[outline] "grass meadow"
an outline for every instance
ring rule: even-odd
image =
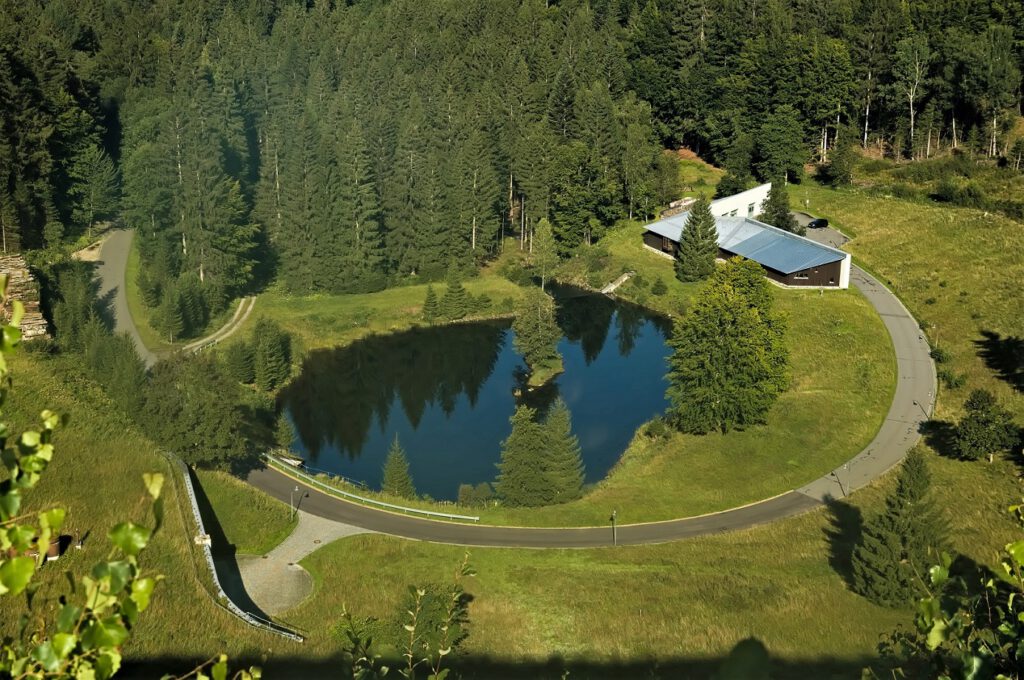
[[[297,523],[288,506],[227,473],[213,470],[199,470],[196,474],[214,512],[220,520],[226,538],[238,554],[261,555],[267,553],[289,535]]]

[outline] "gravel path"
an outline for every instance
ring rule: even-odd
[[[261,610],[272,616],[277,615],[297,605],[309,594],[312,588],[311,575],[297,563],[319,548],[335,540],[362,533],[370,533],[366,529],[350,526],[299,510],[298,522],[291,535],[275,548],[263,556],[238,556],[237,561],[244,587],[252,600]]]

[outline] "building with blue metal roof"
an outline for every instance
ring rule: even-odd
[[[718,200],[711,203],[718,234],[719,255],[723,258],[739,256],[755,261],[763,267],[768,278],[786,286],[847,288],[849,283],[851,256],[842,251],[758,221],[750,216],[738,216],[735,209],[725,212]],[[643,238],[646,247],[675,258],[682,232],[690,213],[684,212],[649,224]],[[727,208],[730,201],[743,195],[721,199]]]

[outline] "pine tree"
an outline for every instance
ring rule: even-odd
[[[880,605],[897,607],[905,605],[922,593],[928,567],[934,563],[937,553],[946,547],[946,528],[929,495],[930,477],[923,453],[915,448],[905,459],[899,473],[897,487],[887,500],[885,511],[865,524],[861,541],[855,548],[852,557],[852,586],[855,591]]]
[[[187,327],[181,297],[178,291],[173,288],[165,288],[160,306],[152,316],[151,321],[156,329],[165,334],[169,342],[173,342],[183,336]]]
[[[563,503],[577,499],[582,495],[584,472],[580,446],[577,438],[571,431],[571,418],[567,405],[560,397],[552,407],[544,423],[543,432],[546,443],[546,458],[544,462],[543,473],[549,483],[549,494],[548,503]]]
[[[461,282],[461,278],[456,267],[452,265],[449,269],[446,281],[447,289],[440,302],[440,312],[442,317],[447,320],[456,320],[461,319],[469,313],[470,303],[468,294]]]
[[[696,282],[707,278],[715,271],[715,262],[718,252],[716,223],[710,209],[710,202],[702,195],[691,208],[680,238],[675,268],[677,278],[683,282]]]
[[[747,189],[747,181],[742,177],[735,174],[728,169],[716,186],[714,198],[721,198],[731,196],[742,192]]]
[[[90,239],[96,218],[112,214],[117,209],[118,185],[117,171],[113,163],[103,150],[96,146],[90,145],[74,158],[69,174],[74,183],[71,192],[75,199],[74,216],[83,228]]]
[[[768,296],[758,289],[750,289],[753,283],[747,274],[734,272],[735,268],[746,266],[739,258],[733,258],[716,272],[702,287],[695,302],[684,318],[677,322],[670,342],[673,352],[669,359],[669,386],[666,397],[671,401],[666,416],[680,431],[702,434],[715,430],[725,431],[763,422],[766,414],[786,384],[787,352],[781,339],[784,327],[758,299]]]
[[[498,466],[499,474],[495,485],[495,492],[504,503],[511,506],[538,506],[547,503],[549,486],[542,473],[545,456],[544,447],[545,439],[543,427],[535,421],[536,411],[526,406],[518,406],[511,419],[512,430],[509,436],[502,444],[501,460]]]
[[[438,320],[441,315],[441,308],[432,285],[428,285],[425,300],[422,309],[422,318],[428,322],[432,323]]]
[[[798,225],[790,210],[788,195],[784,184],[780,179],[772,182],[767,199],[764,204],[764,213],[757,218],[765,223],[793,233],[804,234],[806,229]]]
[[[396,435],[387,455],[383,469],[382,491],[393,496],[409,499],[415,499],[417,495],[409,469],[407,457]]]
[[[255,380],[254,357],[253,347],[249,342],[240,341],[228,346],[225,352],[225,364],[228,375],[238,382],[244,384],[250,384]]]
[[[290,338],[288,334],[279,327],[277,323],[265,318],[260,318],[254,328],[254,371],[255,383],[260,389],[268,391],[272,390],[281,384],[287,379],[291,372]]]
[[[288,452],[296,439],[296,434],[294,426],[286,410],[282,408],[277,417],[274,429],[274,443],[278,448]]]
[[[964,459],[975,460],[1008,450],[1015,445],[1018,439],[1018,429],[1013,422],[1011,413],[999,405],[994,395],[987,390],[979,389],[971,392],[964,405],[965,415],[956,426],[954,440],[957,453]]]

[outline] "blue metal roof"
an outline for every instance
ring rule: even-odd
[[[715,218],[718,235],[718,244],[721,249],[749,259],[783,274],[787,274],[842,260],[848,255],[844,252],[749,218],[725,216]],[[648,230],[678,243],[689,214],[685,212],[647,225]]]

